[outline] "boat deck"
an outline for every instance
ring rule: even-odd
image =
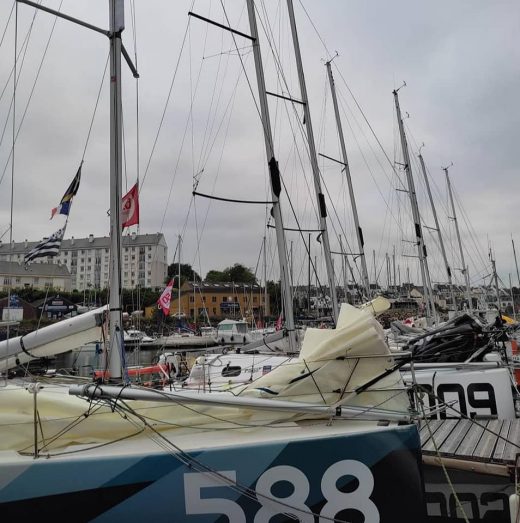
[[[514,466],[517,453],[520,453],[520,419],[492,419],[486,420],[447,419],[443,420],[430,420],[427,424],[423,422],[420,427],[420,433],[423,456],[440,456],[444,458],[509,466]]]

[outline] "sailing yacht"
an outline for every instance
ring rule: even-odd
[[[7,521],[26,521],[32,519],[99,521],[222,521],[223,516],[234,523],[270,521],[274,517],[293,518],[305,522],[359,519],[366,522],[395,521],[415,523],[424,519],[419,433],[411,415],[407,390],[385,341],[381,327],[372,313],[343,304],[334,329],[307,329],[297,360],[279,367],[233,394],[194,394],[145,388],[129,384],[122,361],[120,286],[121,118],[120,107],[121,39],[124,28],[124,0],[110,0],[111,100],[111,295],[109,307],[80,316],[87,323],[82,331],[73,323],[76,334],[110,325],[109,382],[65,384],[39,380],[5,381],[0,391],[0,511]],[[247,2],[261,101],[265,96],[254,2]],[[20,358],[35,356],[22,338],[1,351],[4,366],[16,365]],[[274,153],[265,136],[272,181],[279,175]],[[61,343],[56,328],[50,334],[42,329],[33,339]],[[264,130],[269,129],[265,100],[262,104]],[[279,193],[274,187],[275,215],[279,217]],[[279,239],[283,241],[283,228],[279,225]]]

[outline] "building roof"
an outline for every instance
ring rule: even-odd
[[[34,263],[26,266],[22,263],[5,261],[0,261],[0,274],[14,276],[28,276],[37,277],[41,276],[52,277],[70,277],[70,273],[68,269],[65,265],[46,263]]]
[[[49,296],[45,298],[41,298],[32,302],[31,305],[36,308],[41,306],[48,302],[51,302],[55,300],[60,300],[64,302],[64,303],[68,305],[72,305],[76,306],[78,304],[76,304],[69,299],[60,295],[61,294],[57,294],[55,295]]]
[[[60,250],[83,249],[110,248],[110,236],[98,237],[91,236],[84,238],[75,238],[65,239],[62,241]],[[151,234],[136,234],[126,235],[122,237],[122,246],[125,247],[135,246],[152,245],[161,243],[166,246],[166,242],[162,233],[155,233]],[[38,244],[40,241],[13,242],[12,251],[9,244],[0,242],[0,254],[7,254],[11,252],[18,254],[26,252]]]

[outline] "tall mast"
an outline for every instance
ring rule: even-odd
[[[181,313],[181,288],[180,290],[181,284],[181,246],[182,240],[181,235],[178,235],[178,320],[180,323]]]
[[[304,120],[307,132],[307,139],[309,147],[309,153],[312,167],[315,191],[317,199],[319,214],[319,225],[322,235],[324,255],[329,285],[332,304],[332,310],[334,323],[337,323],[338,313],[338,306],[334,272],[326,220],[327,214],[325,198],[321,188],[320,175],[317,158],[307,92],[297,31],[292,0],[287,0],[288,11],[298,73],[301,95],[301,100],[303,104],[304,114]]]
[[[368,272],[364,249],[364,244],[363,233],[359,223],[359,219],[357,209],[350,171],[343,133],[334,81],[331,68],[331,61],[328,61],[326,64],[334,108],[337,127],[342,154],[342,158],[345,170],[353,216],[357,239],[361,268],[362,278],[364,291],[366,295],[366,300],[370,299],[370,289]]]
[[[398,90],[393,91],[395,103],[400,134],[402,148],[408,185],[408,191],[411,203],[412,211],[412,215],[414,222],[417,244],[423,287],[426,293],[426,304],[428,316],[433,317],[437,322],[437,316],[432,294],[430,277],[428,268],[426,247],[424,242],[420,217],[411,166],[407,143],[399,103],[398,94]]]
[[[449,167],[442,168],[445,172],[450,200],[452,209],[453,216],[451,218],[453,219],[455,226],[461,260],[462,268],[460,269],[465,278],[466,288],[466,292],[468,304],[468,309],[471,313],[472,309],[471,291],[469,277],[468,268],[465,263],[464,255],[456,213],[448,170]]]
[[[278,163],[275,157],[265,84],[261,53],[260,49],[254,4],[254,0],[247,0],[247,4],[253,51],[256,73],[264,137],[269,170],[275,224],[280,270],[280,276],[283,298],[285,306],[285,322],[288,338],[290,351],[295,352],[297,347],[296,340],[296,334],[294,326],[293,305],[288,268],[285,235],[283,227],[281,208],[279,198],[281,191],[281,183]]]
[[[514,241],[513,238],[511,238],[513,250],[514,257],[517,276],[519,287],[520,285],[520,274],[519,272],[517,259]]]
[[[392,257],[393,271],[393,290],[396,291],[397,289],[396,269],[396,258],[395,245],[393,245],[393,253]]]
[[[437,214],[432,195],[423,157],[421,153],[419,153],[419,157],[422,171],[426,186],[429,199],[431,206],[434,219],[435,223],[435,228],[438,234],[439,241],[442,255],[446,269],[452,302],[454,308],[456,311],[456,305],[454,292],[452,278],[451,268],[448,261],[442,236]]]
[[[493,260],[492,251],[490,247],[489,252],[489,256],[492,266],[492,272],[494,281],[495,289],[497,300],[497,309],[500,314],[500,293],[498,283],[498,277],[496,269],[496,264],[494,258]]]
[[[513,250],[514,257],[516,270],[517,275],[517,279],[519,287],[520,287],[520,275],[518,267],[517,259],[514,241],[513,238],[511,238]],[[514,295],[513,298],[513,307],[515,310],[514,299]],[[516,316],[515,314],[515,318],[516,320]]]
[[[513,318],[516,320],[516,310],[515,306],[513,290],[512,286],[511,273],[509,273],[509,284],[510,292],[512,303]]]
[[[110,270],[111,275],[109,309],[109,322],[110,344],[109,364],[110,378],[115,381],[120,381],[122,376],[122,352],[123,348],[122,327],[121,286],[121,247],[122,235],[120,218],[122,195],[122,137],[121,114],[121,33],[124,29],[124,0],[109,0],[110,12],[110,151]]]
[[[268,293],[267,292],[267,265],[266,242],[266,237],[264,234],[263,239],[263,269],[264,291],[264,305],[262,309],[263,311],[262,323],[264,328],[266,327],[265,323]]]

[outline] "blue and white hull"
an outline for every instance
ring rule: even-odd
[[[228,520],[234,523],[270,521],[271,517],[291,513],[304,522],[330,521],[330,517],[348,521],[416,523],[424,519],[419,437],[415,426],[359,427],[359,431],[345,433],[340,423],[327,428],[296,425],[290,428],[276,428],[266,440],[266,429],[190,435],[180,435],[174,443],[178,448],[200,446],[181,453],[172,446],[170,451],[159,450],[154,442],[143,443],[130,440],[116,445],[58,456],[20,459],[19,453],[1,452],[1,471],[0,508],[4,521],[27,521],[34,518],[57,521],[136,522],[223,522]]]

